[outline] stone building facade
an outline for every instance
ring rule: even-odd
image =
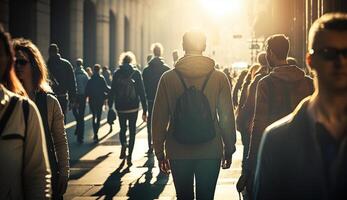
[[[144,65],[151,44],[150,21],[151,0],[0,0],[0,23],[11,33],[12,37],[22,37],[31,39],[40,49],[47,60],[48,53],[48,47],[50,43],[57,43],[60,49],[62,56],[72,61],[79,57],[84,58],[85,66],[91,66],[97,63],[114,67],[118,65],[118,57],[122,51],[130,50],[134,52],[140,65]]]

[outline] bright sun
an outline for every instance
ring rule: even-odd
[[[241,10],[241,1],[243,0],[201,0],[203,6],[204,6],[207,11],[207,12],[216,17],[221,17],[227,14],[238,12]]]

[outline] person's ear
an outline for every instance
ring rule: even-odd
[[[312,55],[310,53],[306,53],[306,64],[309,68],[314,69],[314,66],[312,64]]]

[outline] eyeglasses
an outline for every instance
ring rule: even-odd
[[[347,48],[345,49],[327,48],[323,48],[325,49],[320,49],[316,50],[312,49],[309,51],[310,55],[316,56],[314,55],[316,55],[328,61],[330,61],[337,60],[341,54],[344,58],[347,58]]]
[[[22,66],[27,64],[28,62],[29,64],[29,61],[24,59],[16,59],[15,61],[15,65],[22,65]]]

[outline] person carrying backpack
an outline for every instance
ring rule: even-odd
[[[114,103],[118,114],[120,126],[120,131],[119,135],[121,144],[121,148],[120,159],[127,159],[127,163],[130,167],[132,164],[132,154],[134,146],[135,141],[136,127],[136,123],[138,115],[139,107],[139,101],[141,100],[142,109],[143,109],[142,117],[143,121],[146,121],[147,115],[147,106],[144,87],[141,74],[139,70],[134,67],[136,63],[135,59],[135,55],[131,52],[125,52],[120,55],[120,66],[118,70],[114,73],[111,87],[111,91],[109,97],[109,108],[111,109]],[[129,132],[129,146],[127,143],[126,138],[127,122],[128,120]],[[126,147],[128,146],[128,154],[126,157]]]
[[[101,116],[102,112],[102,108],[106,99],[110,89],[107,84],[104,78],[100,73],[101,67],[99,64],[94,64],[93,74],[90,80],[88,80],[87,85],[85,90],[85,94],[89,99],[90,108],[92,113],[92,122],[94,134],[94,138],[93,138],[96,143],[99,141],[98,135],[98,131],[100,127]]]
[[[232,99],[230,85],[227,78],[223,72],[214,69],[215,62],[211,59],[202,55],[206,47],[206,38],[203,33],[196,31],[191,31],[184,34],[183,39],[183,48],[186,54],[175,65],[174,69],[164,73],[159,83],[154,105],[152,122],[153,144],[161,172],[167,173],[171,170],[176,191],[177,199],[194,199],[194,180],[195,178],[196,195],[196,199],[213,199],[218,177],[221,165],[224,169],[230,168],[233,153],[235,152],[236,133]]]

